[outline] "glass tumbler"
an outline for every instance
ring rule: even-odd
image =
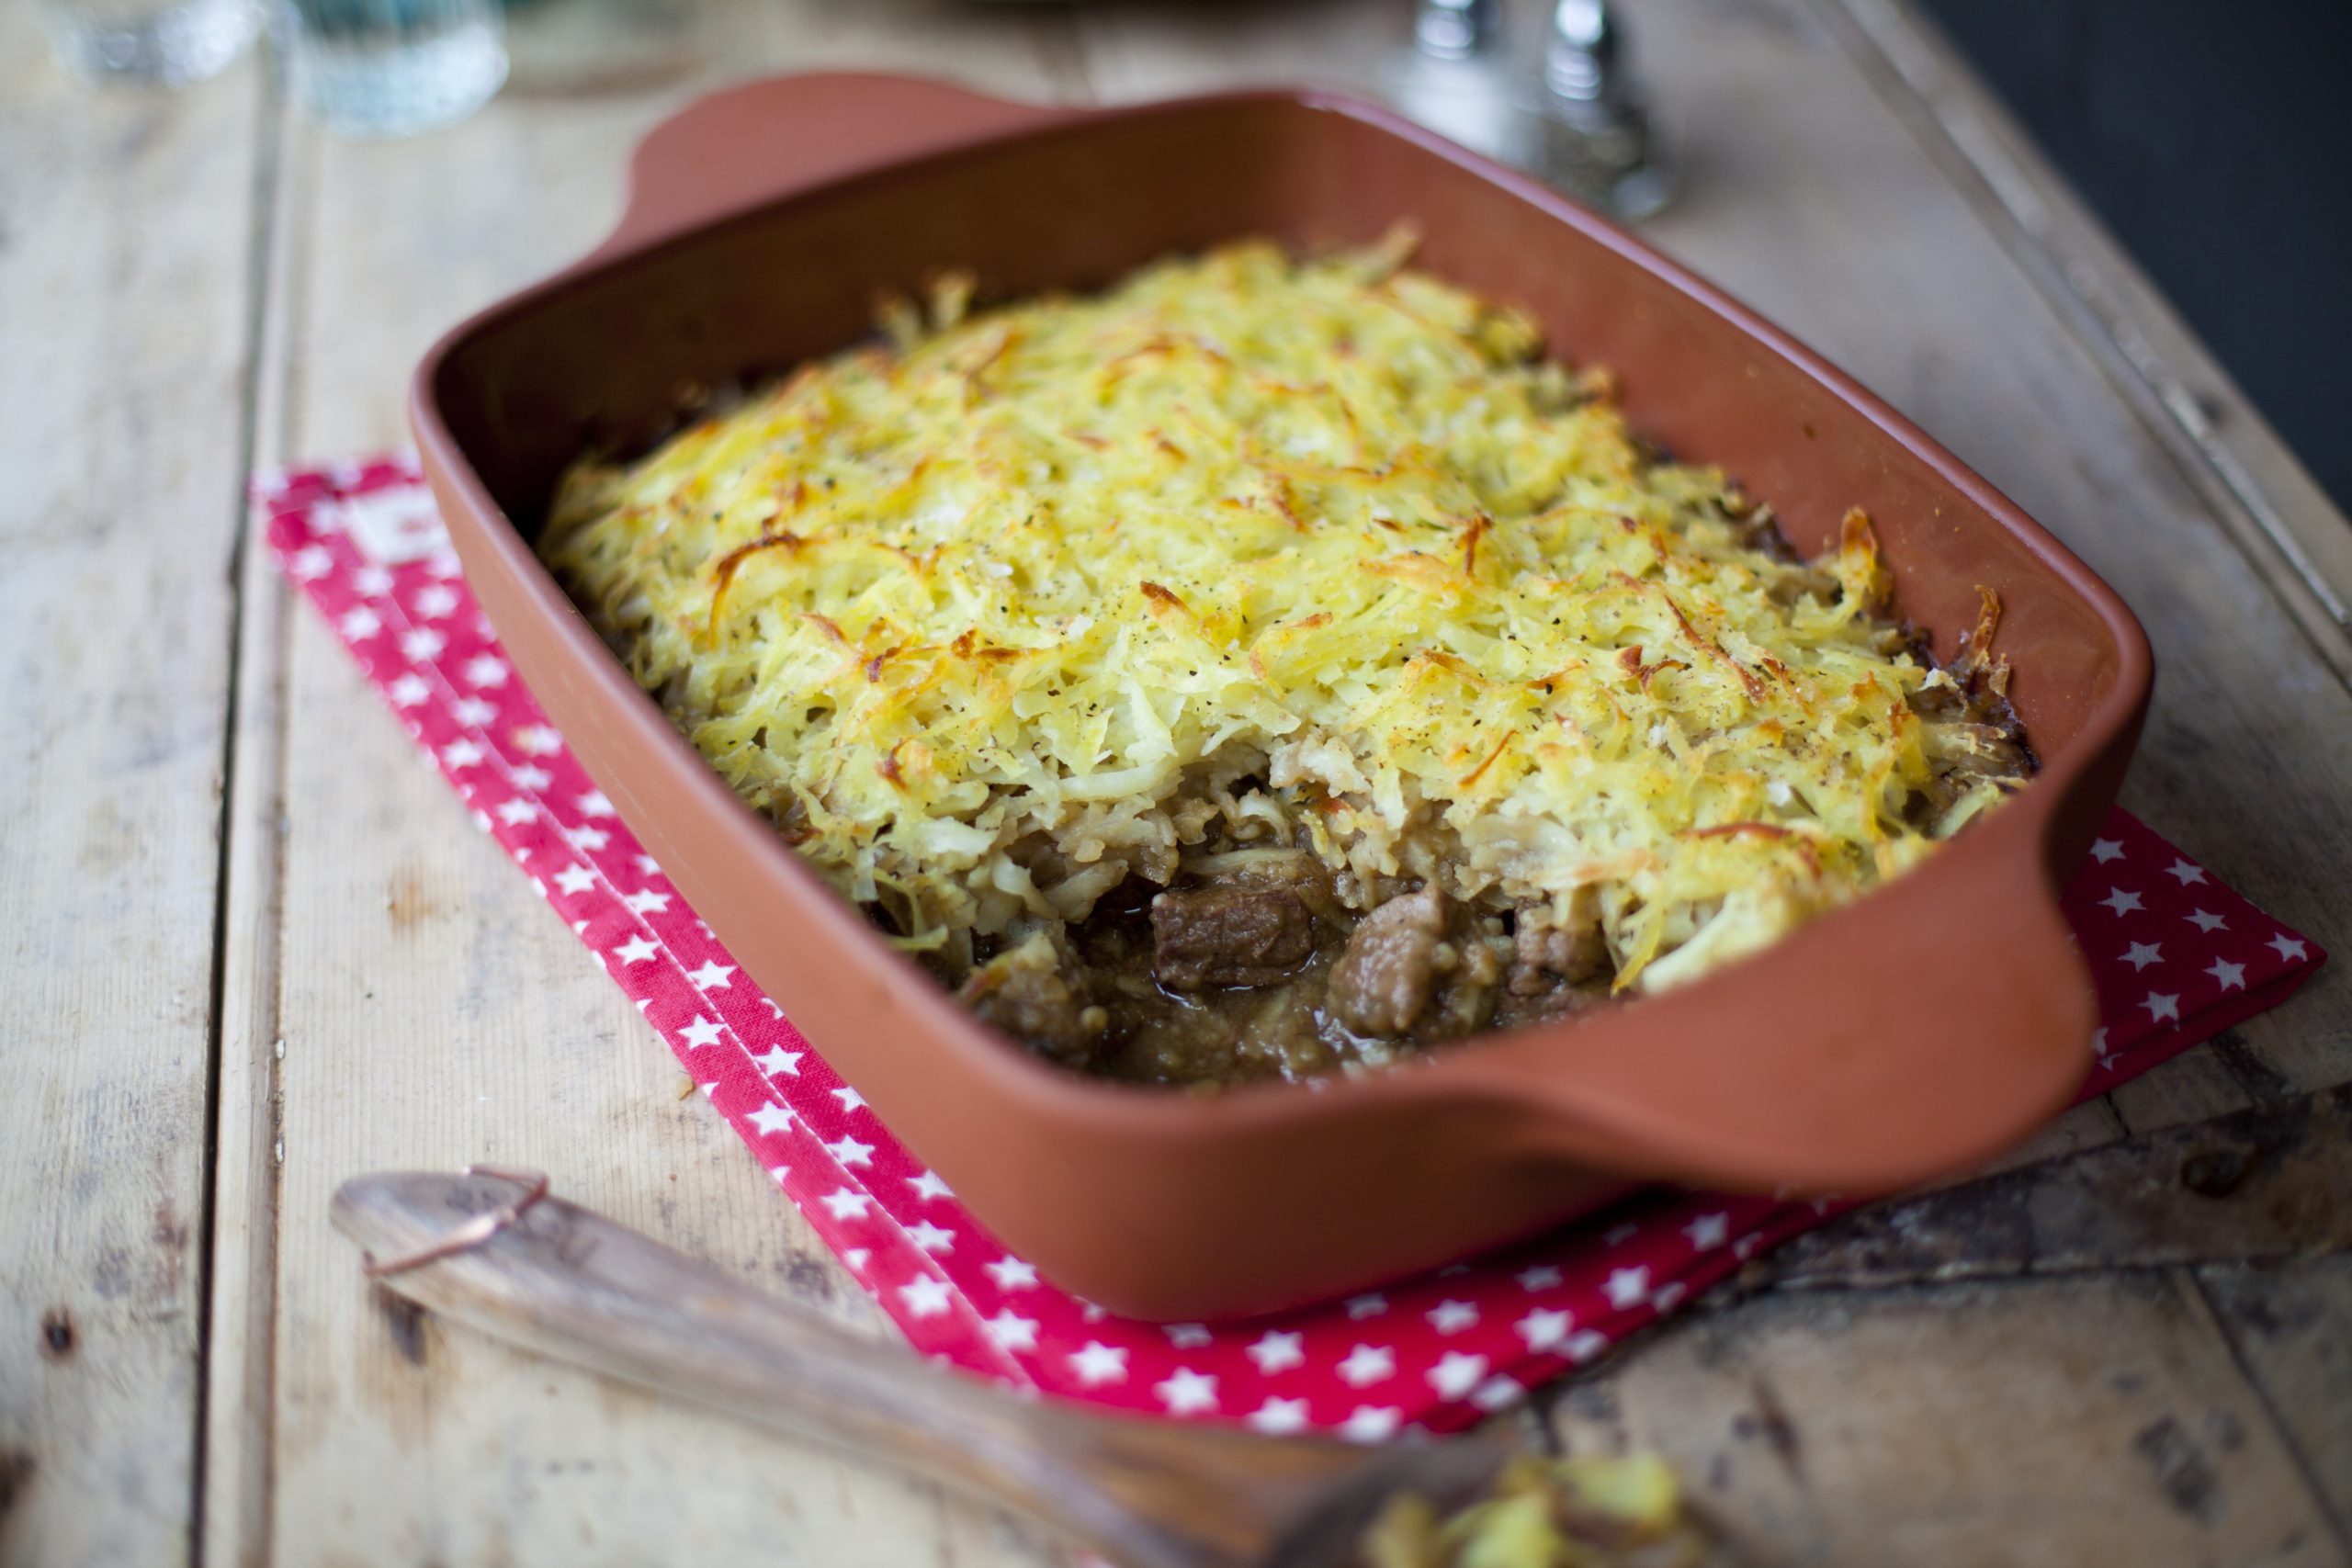
[[[458,120],[486,104],[506,79],[507,63],[498,0],[278,0],[278,30],[288,61],[294,94],[311,115],[336,130],[360,136],[394,136],[419,131]]]
[[[254,0],[41,0],[41,17],[61,63],[87,79],[176,87],[215,75],[233,62],[257,33],[260,11]]]

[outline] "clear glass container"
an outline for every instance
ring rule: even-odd
[[[503,84],[508,69],[499,0],[279,0],[277,25],[296,97],[310,114],[338,130],[356,136],[396,136],[425,130],[463,118],[488,102]]]
[[[261,13],[255,0],[40,0],[41,17],[58,59],[67,69],[87,79],[175,87],[213,76],[230,66],[257,33]]]

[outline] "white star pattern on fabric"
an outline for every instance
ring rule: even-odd
[[[758,1134],[770,1135],[786,1132],[793,1125],[794,1116],[788,1109],[778,1105],[763,1103],[753,1110],[748,1118]]]
[[[551,755],[561,749],[560,735],[549,726],[535,725],[523,728],[514,732],[513,740],[516,748],[526,755],[538,756]]]
[[[640,934],[632,937],[614,952],[614,955],[624,964],[632,964],[655,958],[660,953],[659,944]]]
[[[445,618],[457,608],[458,601],[456,592],[445,583],[433,583],[421,588],[414,597],[413,604],[417,614],[428,619]]]
[[[2144,970],[2149,964],[2160,962],[2160,947],[2154,943],[2133,943],[2122,956],[2122,961],[2131,964],[2136,972]]]
[[[602,852],[609,841],[609,834],[604,829],[584,826],[565,830],[564,835],[569,842],[584,853],[594,853]]]
[[[1486,1374],[1488,1361],[1485,1356],[1466,1352],[1448,1351],[1426,1375],[1428,1382],[1445,1399],[1457,1400],[1466,1396]]]
[[[2169,868],[2169,874],[2177,879],[2183,886],[2207,882],[2207,874],[2202,868],[2182,858]]]
[[[537,814],[537,807],[529,801],[517,796],[500,804],[495,813],[501,821],[511,827],[520,826],[530,821]],[[591,873],[588,880],[592,886],[594,878]],[[565,891],[579,891],[575,887]]]
[[[504,683],[510,672],[508,665],[503,660],[489,655],[481,655],[467,661],[462,670],[463,678],[470,684],[478,688],[496,686]]]
[[[2280,933],[2268,940],[2267,945],[2277,952],[2282,960],[2296,962],[2303,960],[2307,954],[2306,945],[2303,942]]]
[[[854,1088],[845,1086],[831,1090],[832,1095],[840,1101],[844,1112],[853,1112],[865,1107],[866,1102],[861,1093]]]
[[[365,641],[378,635],[382,629],[381,618],[372,610],[362,606],[352,610],[344,615],[337,623],[338,629],[346,641],[356,642]]]
[[[1159,1394],[1159,1403],[1169,1407],[1169,1416],[1200,1416],[1201,1411],[1213,1411],[1216,1406],[1216,1377],[1196,1372],[1189,1366],[1180,1366],[1167,1376],[1167,1382],[1152,1383],[1152,1394]]]
[[[388,688],[388,695],[396,706],[410,707],[424,704],[431,694],[431,688],[428,682],[415,673],[405,673],[394,680]]]
[[[2124,890],[2119,887],[2111,890],[2109,896],[2100,902],[2119,917],[2130,912],[2140,911],[2143,907],[2140,896],[2136,893]]]
[[[1686,1287],[1679,1281],[1668,1281],[1653,1293],[1650,1299],[1653,1309],[1662,1314],[1670,1310],[1686,1294]]]
[[[1395,1407],[1358,1406],[1338,1429],[1339,1436],[1348,1441],[1359,1443],[1378,1443],[1394,1437],[1401,1425],[1402,1412]]]
[[[2157,994],[2152,992],[2144,999],[2143,1005],[2150,1013],[2152,1022],[2179,1022],[2178,999],[2177,995]]]
[[[2245,988],[2245,965],[2217,959],[2206,972],[2224,990]]]
[[[948,1311],[953,1292],[945,1280],[931,1276],[920,1276],[899,1289],[899,1294],[910,1315],[918,1319],[939,1315]]]
[[[1572,1314],[1565,1310],[1538,1310],[1520,1320],[1515,1326],[1531,1351],[1538,1352],[1553,1348],[1565,1339],[1572,1325]]]
[[[1479,1409],[1491,1414],[1506,1408],[1521,1400],[1526,1393],[1526,1387],[1510,1376],[1498,1374],[1485,1381],[1471,1393],[1471,1403]]]
[[[1304,1399],[1282,1399],[1270,1396],[1259,1408],[1245,1418],[1245,1425],[1262,1434],[1272,1436],[1290,1436],[1305,1431],[1309,1424],[1307,1401]]]
[[[331,552],[322,546],[312,545],[303,548],[289,558],[288,570],[300,580],[306,582],[315,581],[332,571],[334,563]]]
[[[639,915],[666,912],[670,900],[669,895],[649,890],[642,890],[623,896],[621,903],[633,913]]]
[[[526,763],[515,766],[511,773],[517,785],[526,790],[538,791],[546,789],[552,782],[552,777],[546,770],[532,764]]]
[[[440,756],[445,765],[453,770],[461,770],[478,765],[485,759],[486,753],[480,745],[469,739],[459,739],[441,748]]]
[[[584,817],[600,818],[609,818],[616,815],[616,810],[609,799],[602,791],[592,790],[577,797],[575,803],[578,812]]]
[[[681,1039],[691,1048],[706,1048],[717,1044],[723,1035],[723,1027],[714,1020],[698,1015],[679,1031]]]
[[[1386,1312],[1387,1303],[1384,1295],[1377,1293],[1367,1293],[1350,1298],[1344,1304],[1347,1314],[1351,1320],[1359,1320]]]
[[[872,1201],[868,1194],[845,1187],[837,1190],[821,1200],[832,1219],[839,1221],[864,1216]]]
[[[926,1169],[916,1176],[904,1179],[918,1199],[927,1201],[946,1199],[952,1196],[949,1187],[933,1171]],[[991,1270],[999,1266],[990,1264]],[[1033,1271],[1031,1282],[1035,1282]]]
[[[1645,1265],[1612,1270],[1604,1288],[1612,1308],[1626,1309],[1640,1303],[1647,1295],[1649,1270]]]
[[[662,875],[661,868],[653,857],[649,854],[639,854],[634,857],[636,864],[640,874],[649,878]]]
[[[718,988],[729,988],[731,985],[730,977],[735,971],[733,966],[721,964],[714,961],[707,961],[688,973],[688,979],[698,988],[706,991]]]
[[[1394,1349],[1359,1343],[1337,1368],[1338,1375],[1352,1387],[1361,1388],[1389,1379],[1396,1374]]]
[[[380,597],[390,592],[392,586],[392,576],[379,566],[363,566],[353,573],[351,584],[355,592],[370,598]]]
[[[1298,1332],[1269,1331],[1246,1348],[1246,1353],[1257,1366],[1261,1374],[1271,1375],[1302,1365],[1306,1358],[1301,1348],[1302,1337]]]
[[[842,1167],[860,1168],[870,1167],[873,1145],[861,1142],[854,1137],[845,1136],[838,1141],[825,1145],[829,1154]]]
[[[1006,1292],[1035,1287],[1038,1280],[1034,1266],[1009,1254],[985,1266],[985,1270],[998,1288]]]
[[[1426,1313],[1425,1317],[1441,1335],[1451,1335],[1476,1325],[1479,1317],[1478,1308],[1468,1303],[1448,1299]]]
[[[2183,918],[2188,922],[2195,925],[2202,931],[2208,934],[2226,929],[2226,923],[2222,916],[2198,909]]]
[[[798,1064],[804,1053],[787,1051],[778,1046],[753,1059],[755,1066],[767,1077],[788,1076],[798,1077]]]
[[[1034,1351],[1036,1348],[1038,1325],[1035,1320],[1021,1316],[1006,1308],[984,1322],[983,1326],[992,1342],[1001,1349],[1010,1352]]]
[[[1163,1332],[1172,1346],[1179,1348],[1194,1348],[1206,1346],[1213,1341],[1213,1334],[1204,1325],[1194,1323],[1178,1323],[1164,1325]]]
[[[2110,840],[2101,839],[2095,841],[2090,852],[2096,860],[2103,864],[2123,857],[2124,851],[2120,842]]]
[[[497,710],[493,705],[478,698],[458,698],[450,705],[450,711],[460,722],[470,727],[485,726],[496,717]]]
[[[1127,1352],[1124,1348],[1107,1346],[1091,1339],[1080,1350],[1068,1355],[1068,1362],[1082,1385],[1091,1388],[1108,1382],[1125,1381],[1127,1374],[1126,1365]]]
[[[1217,1406],[1216,1376],[1198,1373],[1187,1368],[1178,1368],[1169,1378],[1154,1386],[1154,1391],[1171,1416],[1183,1416],[1215,1410]]]
[[[415,663],[423,663],[436,658],[446,647],[446,637],[439,632],[428,627],[417,627],[403,633],[398,642],[403,657]]]
[[[1565,1348],[1567,1357],[1573,1363],[1583,1364],[1596,1358],[1609,1348],[1610,1341],[1606,1336],[1593,1330],[1582,1330],[1568,1338]]]
[[[567,896],[578,895],[594,886],[597,879],[594,873],[584,865],[573,864],[566,867],[555,874],[554,881],[559,889]]]
[[[952,1251],[955,1239],[954,1233],[928,1221],[922,1221],[908,1228],[908,1235],[917,1247],[927,1253],[937,1254]]]
[[[1681,1230],[1695,1249],[1703,1251],[1722,1246],[1727,1235],[1728,1215],[1721,1212],[1698,1216]]]
[[[1556,1287],[1563,1281],[1562,1270],[1553,1266],[1534,1266],[1521,1271],[1515,1277],[1517,1282],[1523,1290],[1532,1292]]]
[[[2109,1055],[2109,1049],[2107,1038],[2108,1031],[2102,1026],[2095,1030],[2092,1042],[2095,1054],[2100,1063],[2104,1065]]]

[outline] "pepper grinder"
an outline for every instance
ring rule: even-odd
[[[1626,221],[1645,218],[1663,209],[1673,194],[1672,168],[1653,130],[1645,96],[1633,79],[1623,36],[1606,0],[1554,0],[1544,43],[1539,82],[1522,99],[1519,155],[1514,161],[1578,201]]]
[[[1386,73],[1388,96],[1408,118],[1474,151],[1502,161],[1520,162],[1524,114],[1514,101],[1513,81],[1500,50],[1500,0],[1417,0],[1410,46],[1400,51]]]

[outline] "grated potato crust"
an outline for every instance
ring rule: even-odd
[[[1654,461],[1612,407],[1606,378],[1546,363],[1528,319],[1402,265],[1404,243],[1305,260],[1255,241],[1150,265],[1099,297],[1048,297],[970,314],[962,279],[884,311],[889,340],[811,364],[633,461],[583,460],[563,481],[541,550],[592,620],[714,767],[839,888],[953,977],[1005,932],[1080,919],[1130,874],[1166,885],[1204,844],[1310,847],[1359,910],[1414,878],[1536,925],[1597,903],[1619,989],[1671,985],[1747,952],[1906,867],[2011,788],[1994,728],[1926,700],[1951,682],[1890,631],[1873,538],[1859,513],[1817,566],[1772,548],[1770,522],[1712,468]]]

